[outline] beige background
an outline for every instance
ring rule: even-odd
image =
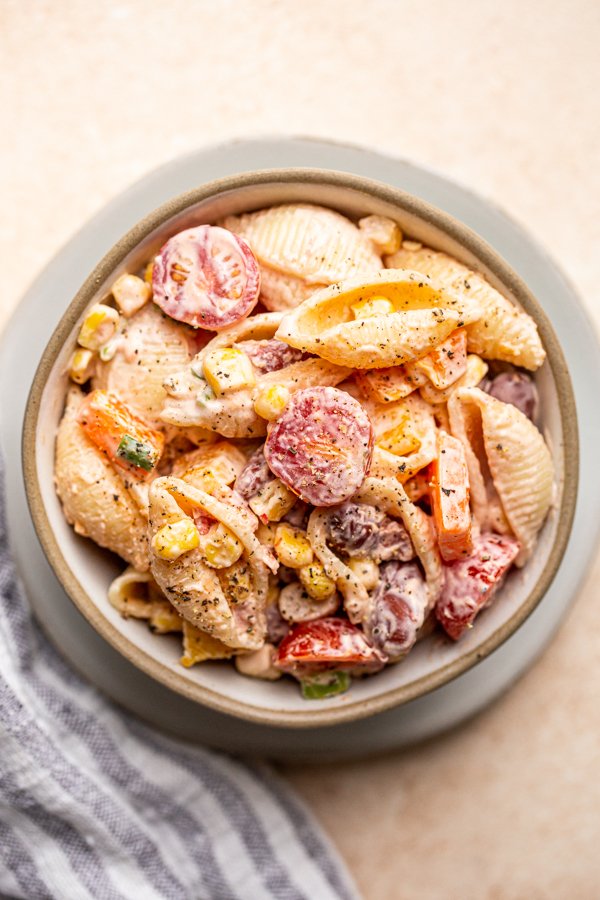
[[[0,221],[0,322],[4,322],[35,274],[90,215],[139,176],[181,152],[231,137],[279,134],[307,134],[360,143],[434,167],[500,203],[561,261],[600,327],[600,105],[600,5],[596,0],[447,2],[268,0],[125,0],[109,3],[26,0],[0,0],[0,194],[3,211]],[[597,612],[599,561],[565,626],[537,666],[495,707],[446,737],[413,750],[364,763],[289,769],[286,773],[333,836],[367,900],[591,900],[600,896],[600,742],[599,737],[600,619]]]

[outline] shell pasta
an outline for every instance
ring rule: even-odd
[[[458,640],[492,602],[502,603],[502,583],[512,567],[526,565],[553,502],[555,477],[552,456],[536,423],[539,405],[533,373],[546,358],[534,321],[477,273],[445,254],[404,237],[396,221],[369,214],[355,222],[333,210],[307,204],[287,204],[192,227],[172,235],[142,271],[121,273],[108,297],[91,307],[81,322],[68,367],[70,384],[56,441],[55,481],[64,514],[77,533],[120,557],[127,566],[109,587],[107,603],[161,640],[182,642],[181,664],[186,667],[212,662],[235,667],[241,677],[294,678],[307,700],[329,697],[349,689],[353,678],[366,677],[400,661],[435,629],[449,641]]]

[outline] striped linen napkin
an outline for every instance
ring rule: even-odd
[[[188,900],[206,898],[253,900],[328,900],[357,898],[356,889],[334,849],[306,809],[266,765],[250,765],[166,737],[118,709],[74,673],[47,642],[31,617],[8,550],[2,487],[0,492],[0,894],[8,898],[76,900]]]

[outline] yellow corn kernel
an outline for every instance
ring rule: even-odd
[[[330,598],[336,591],[336,585],[334,581],[328,577],[323,566],[320,562],[314,562],[299,569],[298,574],[301,584],[310,596],[315,600],[320,601],[324,601]]]
[[[283,523],[277,526],[274,547],[277,557],[282,564],[291,568],[299,569],[310,565],[313,560],[313,550],[305,532],[286,523]]]
[[[247,560],[240,558],[237,562],[230,566],[218,570],[217,575],[222,589],[229,603],[240,604],[244,603],[250,599],[254,591],[254,585],[251,568]]]
[[[150,285],[152,284],[153,278],[154,259],[149,261],[144,270],[144,281]]]
[[[347,565],[357,578],[363,584],[367,591],[373,590],[378,584],[380,575],[378,565],[372,559],[366,558],[352,558],[348,560]]]
[[[246,458],[242,451],[227,441],[217,441],[216,443],[207,445],[203,449],[199,448],[195,453],[198,460],[195,464],[203,462],[214,472],[216,478],[222,483],[228,485],[232,484],[245,466]]]
[[[395,308],[389,299],[381,296],[376,296],[362,300],[351,306],[356,319],[364,319],[376,316],[386,315],[394,312]]]
[[[223,483],[219,478],[213,468],[209,466],[193,466],[185,471],[182,475],[181,478],[191,485],[212,495],[215,494]]]
[[[152,540],[152,549],[159,558],[170,561],[178,559],[182,554],[198,547],[199,543],[199,533],[193,522],[189,519],[182,519],[165,525],[157,531]]]
[[[389,218],[375,215],[371,215],[360,220],[358,224],[360,229],[365,235],[375,246],[378,252],[383,255],[393,254],[399,249],[402,241],[402,234],[400,229],[396,222]]]
[[[266,605],[267,607],[277,603],[280,595],[280,586],[278,576],[271,574],[270,573],[267,594]]]
[[[227,441],[219,440],[214,443],[204,443],[189,453],[185,454],[176,461],[171,474],[194,484],[195,478],[206,479],[209,484],[213,478],[221,485],[229,485],[234,482],[246,464],[246,455],[239,449]],[[200,439],[204,439],[204,434]]]
[[[254,371],[249,357],[242,351],[236,348],[226,348],[210,351],[206,356],[203,363],[204,376],[216,395],[222,394],[243,388],[252,387],[255,383]]]
[[[104,304],[95,304],[88,313],[81,327],[77,340],[81,346],[92,351],[97,350],[114,336],[119,323],[119,314],[117,310]]]
[[[119,308],[126,317],[130,317],[145,305],[152,295],[152,291],[149,283],[135,275],[128,274],[124,274],[117,279],[112,287],[112,294]]]
[[[265,524],[259,523],[256,533],[256,536],[260,543],[269,547],[274,547],[276,532],[276,526],[269,524]]]
[[[71,380],[78,384],[83,384],[91,377],[93,370],[94,356],[91,350],[87,349],[76,349],[70,358],[68,373]]]
[[[231,566],[241,557],[243,551],[243,545],[232,531],[220,522],[212,526],[206,534],[200,539],[201,549],[206,562],[210,567],[219,569]]]
[[[385,432],[376,438],[376,442],[378,446],[394,454],[401,456],[405,456],[417,450],[421,446],[421,441],[414,429],[409,415],[405,415],[402,419],[395,427]]]
[[[280,416],[288,402],[290,397],[290,390],[284,385],[275,384],[260,388],[256,396],[254,403],[254,408],[256,413],[263,418],[269,421],[273,421]]]
[[[279,522],[293,506],[298,498],[291,490],[278,479],[274,479],[266,484],[257,495],[249,500],[249,505],[252,510],[264,523],[268,521]]]
[[[480,357],[474,354],[467,355],[467,369],[461,378],[452,386],[469,387],[473,387],[477,386],[487,373],[489,367],[485,361]]]

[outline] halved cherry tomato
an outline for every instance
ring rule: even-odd
[[[316,506],[326,507],[339,504],[353,495],[363,482],[371,460],[373,444],[373,431],[369,417],[360,403],[344,391],[331,387],[315,387],[301,390],[292,395],[281,416],[270,426],[264,450],[265,457],[272,472],[303,500]]]
[[[438,451],[436,459],[431,463],[431,497],[438,542],[441,555],[445,561],[452,561],[468,556],[472,550],[471,519],[469,505],[469,481],[466,460],[463,445],[459,440],[440,430],[438,434]]]
[[[300,676],[307,673],[334,668],[338,670],[358,672],[377,671],[384,665],[386,658],[381,652],[371,645],[361,630],[347,620],[334,617],[327,617],[319,620],[297,624],[283,639],[279,647],[275,665],[284,671]]]
[[[445,582],[443,592],[435,607],[436,618],[450,637],[457,641],[466,629],[470,627],[479,611],[490,604],[495,594],[520,550],[520,543],[514,538],[504,535],[486,533],[479,536],[475,541],[472,554],[467,559],[462,559],[445,566]]]
[[[171,237],[161,249],[154,263],[152,280],[154,300],[168,316],[197,328],[218,331],[231,325],[246,317],[257,303],[260,287],[260,275],[257,260],[245,240],[221,227],[201,225],[183,231]]]
[[[147,426],[145,422],[133,413],[119,398],[107,391],[98,389],[92,391],[83,399],[78,412],[77,419],[87,435],[108,457],[114,464],[131,472],[141,478],[147,477],[158,461],[164,448],[164,438],[163,434]]]

